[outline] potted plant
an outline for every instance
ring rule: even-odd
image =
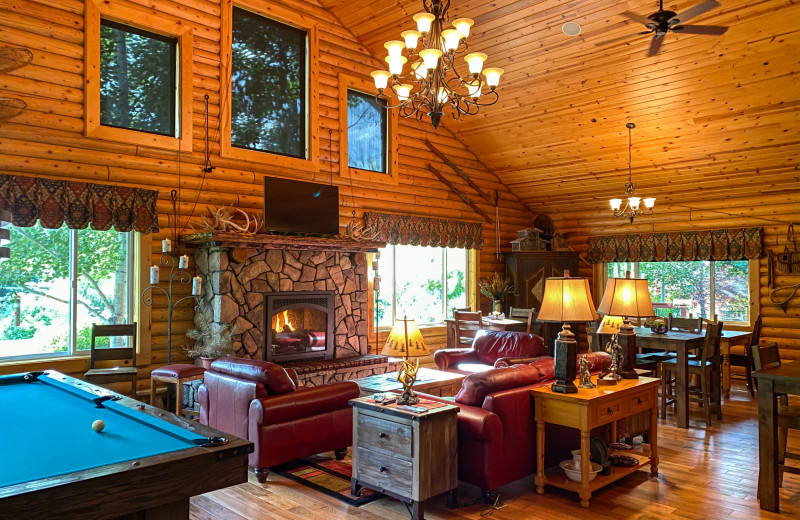
[[[478,287],[481,294],[486,297],[492,299],[493,303],[493,313],[496,315],[502,314],[503,308],[502,298],[507,294],[516,294],[511,280],[505,279],[496,271],[490,278],[483,278],[478,281]]]
[[[234,353],[233,342],[233,337],[235,333],[235,327],[232,323],[226,324],[220,324],[214,323],[211,309],[207,307],[202,308],[198,306],[194,317],[195,327],[186,333],[187,337],[195,341],[194,346],[188,350],[188,355],[193,358],[200,357],[204,368],[208,369],[213,361],[221,357]]]

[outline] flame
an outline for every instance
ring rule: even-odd
[[[273,330],[280,332],[284,332],[284,326],[288,327],[290,331],[294,332],[295,328],[293,324],[289,321],[288,316],[288,310],[284,310],[283,313],[276,314],[273,320]],[[283,321],[280,319],[283,318]]]

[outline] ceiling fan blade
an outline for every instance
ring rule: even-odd
[[[639,33],[627,34],[627,35],[611,39],[595,44],[595,46],[602,46],[613,43],[630,39],[635,37],[652,33],[652,31],[644,31]]]
[[[655,35],[651,41],[647,56],[650,57],[658,53],[660,49],[663,42],[663,35],[661,36]]]
[[[688,25],[681,25],[670,28],[675,32],[689,34],[712,35],[722,35],[727,31],[728,27],[720,26],[710,26]]]
[[[632,20],[647,26],[655,25],[655,22],[652,20],[636,13],[630,11],[626,11],[620,14]]]
[[[680,23],[685,23],[691,19],[719,6],[719,3],[715,0],[708,0],[700,4],[696,5],[677,15],[671,18],[668,22],[671,25],[676,25]]]

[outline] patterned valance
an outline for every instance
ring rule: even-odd
[[[481,249],[483,245],[482,224],[478,223],[413,216],[364,212],[364,225],[378,231],[376,240],[383,241],[393,244],[402,244],[438,247],[448,247],[474,249]]]
[[[108,230],[113,226],[117,231],[126,232],[132,229],[144,233],[159,231],[156,204],[159,191],[73,181],[53,180],[0,174],[0,208],[11,211],[13,224],[22,227],[31,227],[40,219],[42,227],[53,229],[60,228],[65,221],[69,229],[83,229],[90,225],[93,230]]]
[[[762,228],[739,228],[701,231],[692,231],[665,233],[647,233],[627,235],[589,237],[589,258],[592,263],[631,262],[664,262],[669,261],[732,260],[757,259],[762,256]]]

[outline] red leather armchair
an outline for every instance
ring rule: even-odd
[[[545,354],[543,339],[537,335],[519,332],[505,331],[480,331],[475,337],[471,348],[443,349],[437,350],[434,355],[434,360],[440,370],[467,374],[484,371],[496,367],[531,362]]]
[[[335,383],[316,387],[298,388],[298,378],[294,371],[269,362],[226,357],[212,363],[210,369],[205,372],[204,383],[198,390],[201,423],[252,441],[255,451],[249,455],[249,465],[253,467],[259,482],[266,481],[271,466],[301,457],[334,450],[338,459],[343,458],[352,442],[352,411],[347,401],[360,396],[359,386],[352,382]]]

